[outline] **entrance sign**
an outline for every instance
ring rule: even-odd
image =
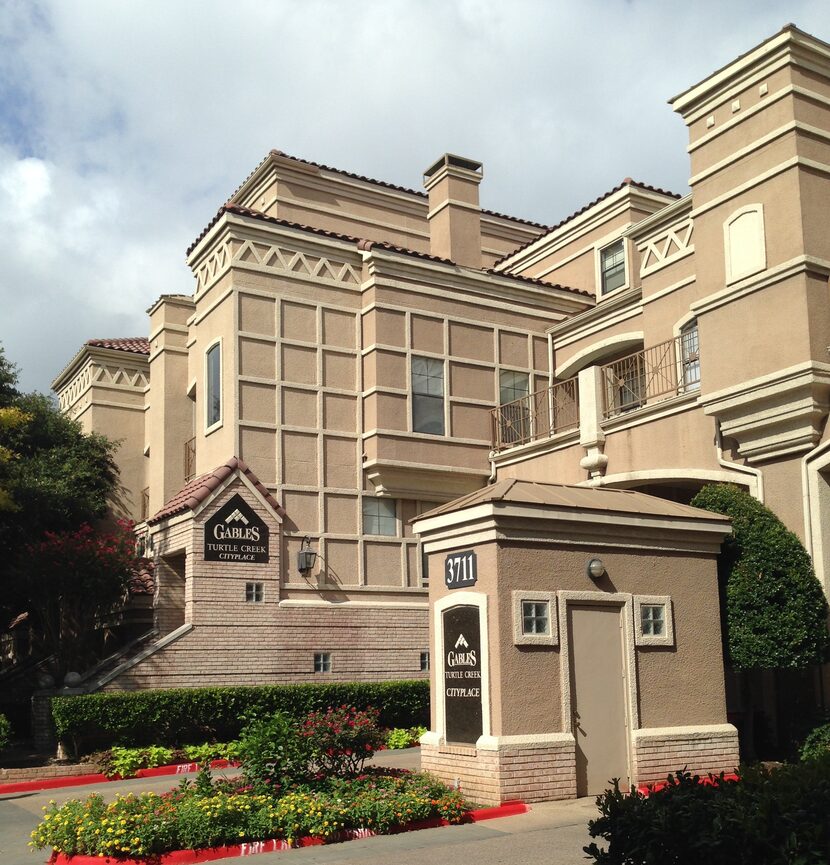
[[[211,517],[205,522],[204,551],[204,560],[211,561],[257,563],[269,563],[269,528],[240,495],[236,494]]]
[[[471,550],[449,554],[445,560],[445,585],[450,589],[474,586],[477,581],[477,564],[476,553]]]
[[[458,605],[445,610],[442,615],[444,676],[443,686],[447,742],[474,744],[482,734],[482,676],[479,607],[470,605]]]

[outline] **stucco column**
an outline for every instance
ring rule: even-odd
[[[603,397],[601,367],[591,366],[578,372],[580,443],[586,452],[579,465],[587,471],[590,479],[599,481],[606,469],[608,458],[604,453],[605,436],[601,428]]]

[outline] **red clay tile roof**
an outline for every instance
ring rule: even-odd
[[[428,198],[427,193],[421,190],[417,190],[372,178],[290,155],[277,149],[272,149],[266,157],[262,160],[236,189],[228,200],[229,202],[268,159],[274,156],[280,156],[302,164],[314,167],[374,185],[413,195],[422,198]],[[545,225],[534,221],[481,208],[481,212],[494,217],[535,227],[545,229]]]
[[[282,507],[256,476],[246,463],[236,457],[232,458],[211,472],[191,480],[156,513],[147,521],[147,525],[152,525],[172,516],[194,509],[204,500],[237,469],[244,474],[262,496],[281,516],[285,513]]]
[[[627,177],[619,184],[554,225],[549,227],[538,235],[504,256],[494,264],[498,265],[508,260],[520,252],[561,227],[599,203],[627,186],[631,186],[676,199],[682,198],[680,194],[635,181]]]
[[[563,291],[571,292],[582,295],[591,299],[596,300],[594,294],[586,290],[547,282],[543,280],[503,271],[498,271],[492,268],[483,270],[485,273],[504,278],[508,278],[550,289],[557,289]]]
[[[155,591],[154,566],[152,562],[147,562],[144,568],[132,576],[128,582],[128,589],[131,596],[136,595],[153,595]]]
[[[149,355],[150,350],[149,341],[146,337],[132,337],[128,338],[120,338],[90,339],[86,341],[86,345],[140,354]]]

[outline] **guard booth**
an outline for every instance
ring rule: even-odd
[[[616,777],[624,785],[659,781],[678,769],[705,772],[731,771],[738,765],[738,734],[726,717],[716,558],[730,524],[725,517],[632,491],[533,483],[509,478],[424,514],[413,522],[429,559],[432,726],[422,739],[422,768],[450,783],[458,781],[469,798],[489,805],[511,800],[540,801],[598,794]]]

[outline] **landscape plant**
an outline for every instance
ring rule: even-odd
[[[405,681],[215,687],[114,692],[101,692],[85,695],[53,697],[51,701],[53,719],[58,738],[76,755],[115,745],[132,747],[155,744],[173,748],[199,741],[229,741],[237,738],[248,722],[279,712],[301,720],[310,712],[344,704],[363,709],[373,706],[380,707],[379,724],[389,728],[405,728],[427,722],[429,715],[429,683],[422,680]]]
[[[310,736],[300,734],[298,721],[282,713],[276,713],[272,716],[251,723],[242,735],[239,745],[243,777],[254,791],[275,795],[293,785],[305,783],[311,780],[317,749],[316,745]]]
[[[593,842],[584,849],[589,858],[602,865],[698,865],[705,862],[709,865],[804,865],[830,862],[830,752],[814,760],[770,769],[761,765],[742,768],[738,782],[715,777],[714,783],[700,784],[700,778],[681,771],[669,777],[666,786],[649,794],[621,789],[618,783],[597,798],[600,817],[588,823],[591,836],[608,842],[604,847]]]
[[[802,761],[817,759],[822,757],[830,752],[830,722],[826,722],[814,728],[805,738],[799,750],[799,756]]]
[[[810,558],[799,538],[785,527],[775,514],[747,493],[732,485],[707,485],[693,499],[691,505],[728,516],[732,524],[732,533],[723,541],[718,567],[726,661],[740,673],[745,715],[742,742],[748,756],[754,757],[754,719],[757,696],[753,691],[751,670],[800,670],[822,662],[830,642],[827,625],[828,609],[827,600],[814,572]]]
[[[409,728],[394,728],[386,733],[385,747],[391,750],[408,748],[419,744],[420,737],[428,730],[423,726],[417,726]]]
[[[324,712],[316,711],[309,713],[299,726],[299,734],[312,743],[315,768],[317,772],[327,776],[353,776],[361,771],[366,760],[371,758],[384,741],[383,733],[378,729],[379,710],[370,707],[365,710],[359,710],[352,706],[343,705],[338,707],[331,707]]]
[[[10,742],[12,730],[11,725],[7,718],[4,714],[0,714],[0,751],[6,748]]]

